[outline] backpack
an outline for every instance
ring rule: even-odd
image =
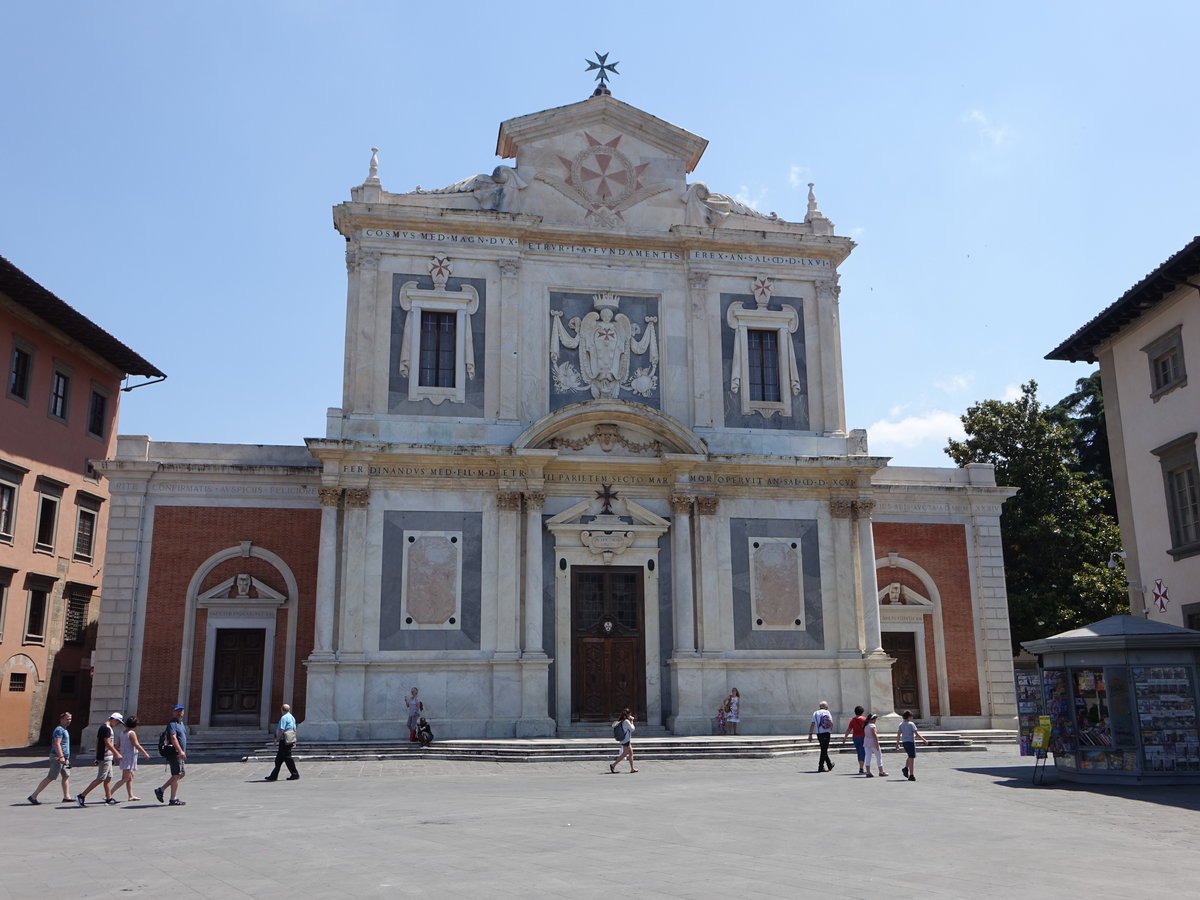
[[[625,732],[624,725],[624,720],[618,720],[613,727],[613,738],[619,743],[624,743]]]
[[[176,750],[170,738],[170,731],[169,726],[160,733],[158,744],[158,750],[161,757],[173,757],[177,755]]]

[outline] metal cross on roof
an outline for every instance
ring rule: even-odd
[[[600,88],[606,88],[610,70],[613,75],[620,74],[616,68],[619,62],[609,64],[607,61],[608,53],[602,54],[595,50],[596,61],[584,59],[589,67],[584,71],[589,71],[598,70],[594,80],[600,81]]]

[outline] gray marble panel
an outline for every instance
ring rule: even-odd
[[[660,319],[654,325],[660,358],[663,338],[658,297],[619,295],[619,305],[616,314],[628,316],[634,330],[633,340],[642,339],[647,331],[646,317],[652,317]],[[575,335],[568,323],[574,318],[582,319],[588,314],[595,311],[593,292],[582,293],[550,291],[549,311],[562,311],[561,324],[570,336]],[[551,411],[576,403],[593,399],[590,388],[580,382],[580,389],[564,390],[556,384],[547,347],[546,361]],[[620,399],[642,403],[656,409],[661,409],[661,366],[656,366],[653,373],[654,388],[645,394],[622,389],[619,395]],[[630,355],[626,385],[644,368],[648,375],[652,365],[648,352],[640,355]],[[568,363],[578,374],[580,367],[578,349],[560,348],[558,364]]]
[[[476,512],[391,511],[384,512],[379,650],[478,650],[480,646],[481,600],[481,554],[482,514]],[[404,543],[405,529],[413,530],[461,531],[463,538],[461,588],[461,623],[459,630],[418,630],[401,628]]]
[[[399,374],[399,363],[404,326],[409,314],[402,309],[399,302],[401,288],[408,282],[416,282],[418,290],[432,291],[434,284],[429,274],[422,275],[393,273],[391,294],[392,311],[389,360],[389,385],[388,412],[394,414],[467,418],[484,417],[484,381],[486,373],[486,322],[487,288],[485,279],[450,277],[445,284],[448,291],[458,291],[464,285],[470,285],[477,291],[479,299],[478,310],[470,316],[474,352],[475,376],[467,379],[463,404],[445,401],[436,405],[426,399],[411,402],[408,398],[409,380]],[[417,377],[415,364],[410,377]]]
[[[734,518],[730,521],[730,539],[733,595],[734,645],[737,650],[818,650],[824,648],[824,642],[818,524],[816,520],[792,519],[764,519]],[[769,630],[754,630],[752,618],[749,549],[748,541],[751,537],[800,538],[804,592],[804,629],[793,631]]]
[[[742,414],[742,398],[730,391],[732,364],[736,333],[727,323],[728,308],[735,302],[741,302],[746,309],[754,309],[756,305],[753,295],[721,293],[720,298],[720,318],[725,427],[809,431],[809,404],[806,371],[806,350],[803,325],[804,319],[802,298],[771,297],[768,308],[774,310],[790,306],[796,309],[800,323],[797,331],[789,336],[792,341],[801,385],[800,393],[792,397],[793,415],[785,418],[779,411],[767,418],[756,412],[746,415]],[[740,390],[749,390],[749,385],[742,385]],[[787,389],[786,379],[782,389]]]

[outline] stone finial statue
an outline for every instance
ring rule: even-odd
[[[381,184],[379,176],[378,161],[378,156],[379,148],[371,147],[371,156],[369,166],[369,174],[364,184],[377,185]]]

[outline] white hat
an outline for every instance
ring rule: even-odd
[[[122,714],[118,712],[113,712],[108,718],[111,720],[115,720],[119,722],[123,722],[123,718]]]

